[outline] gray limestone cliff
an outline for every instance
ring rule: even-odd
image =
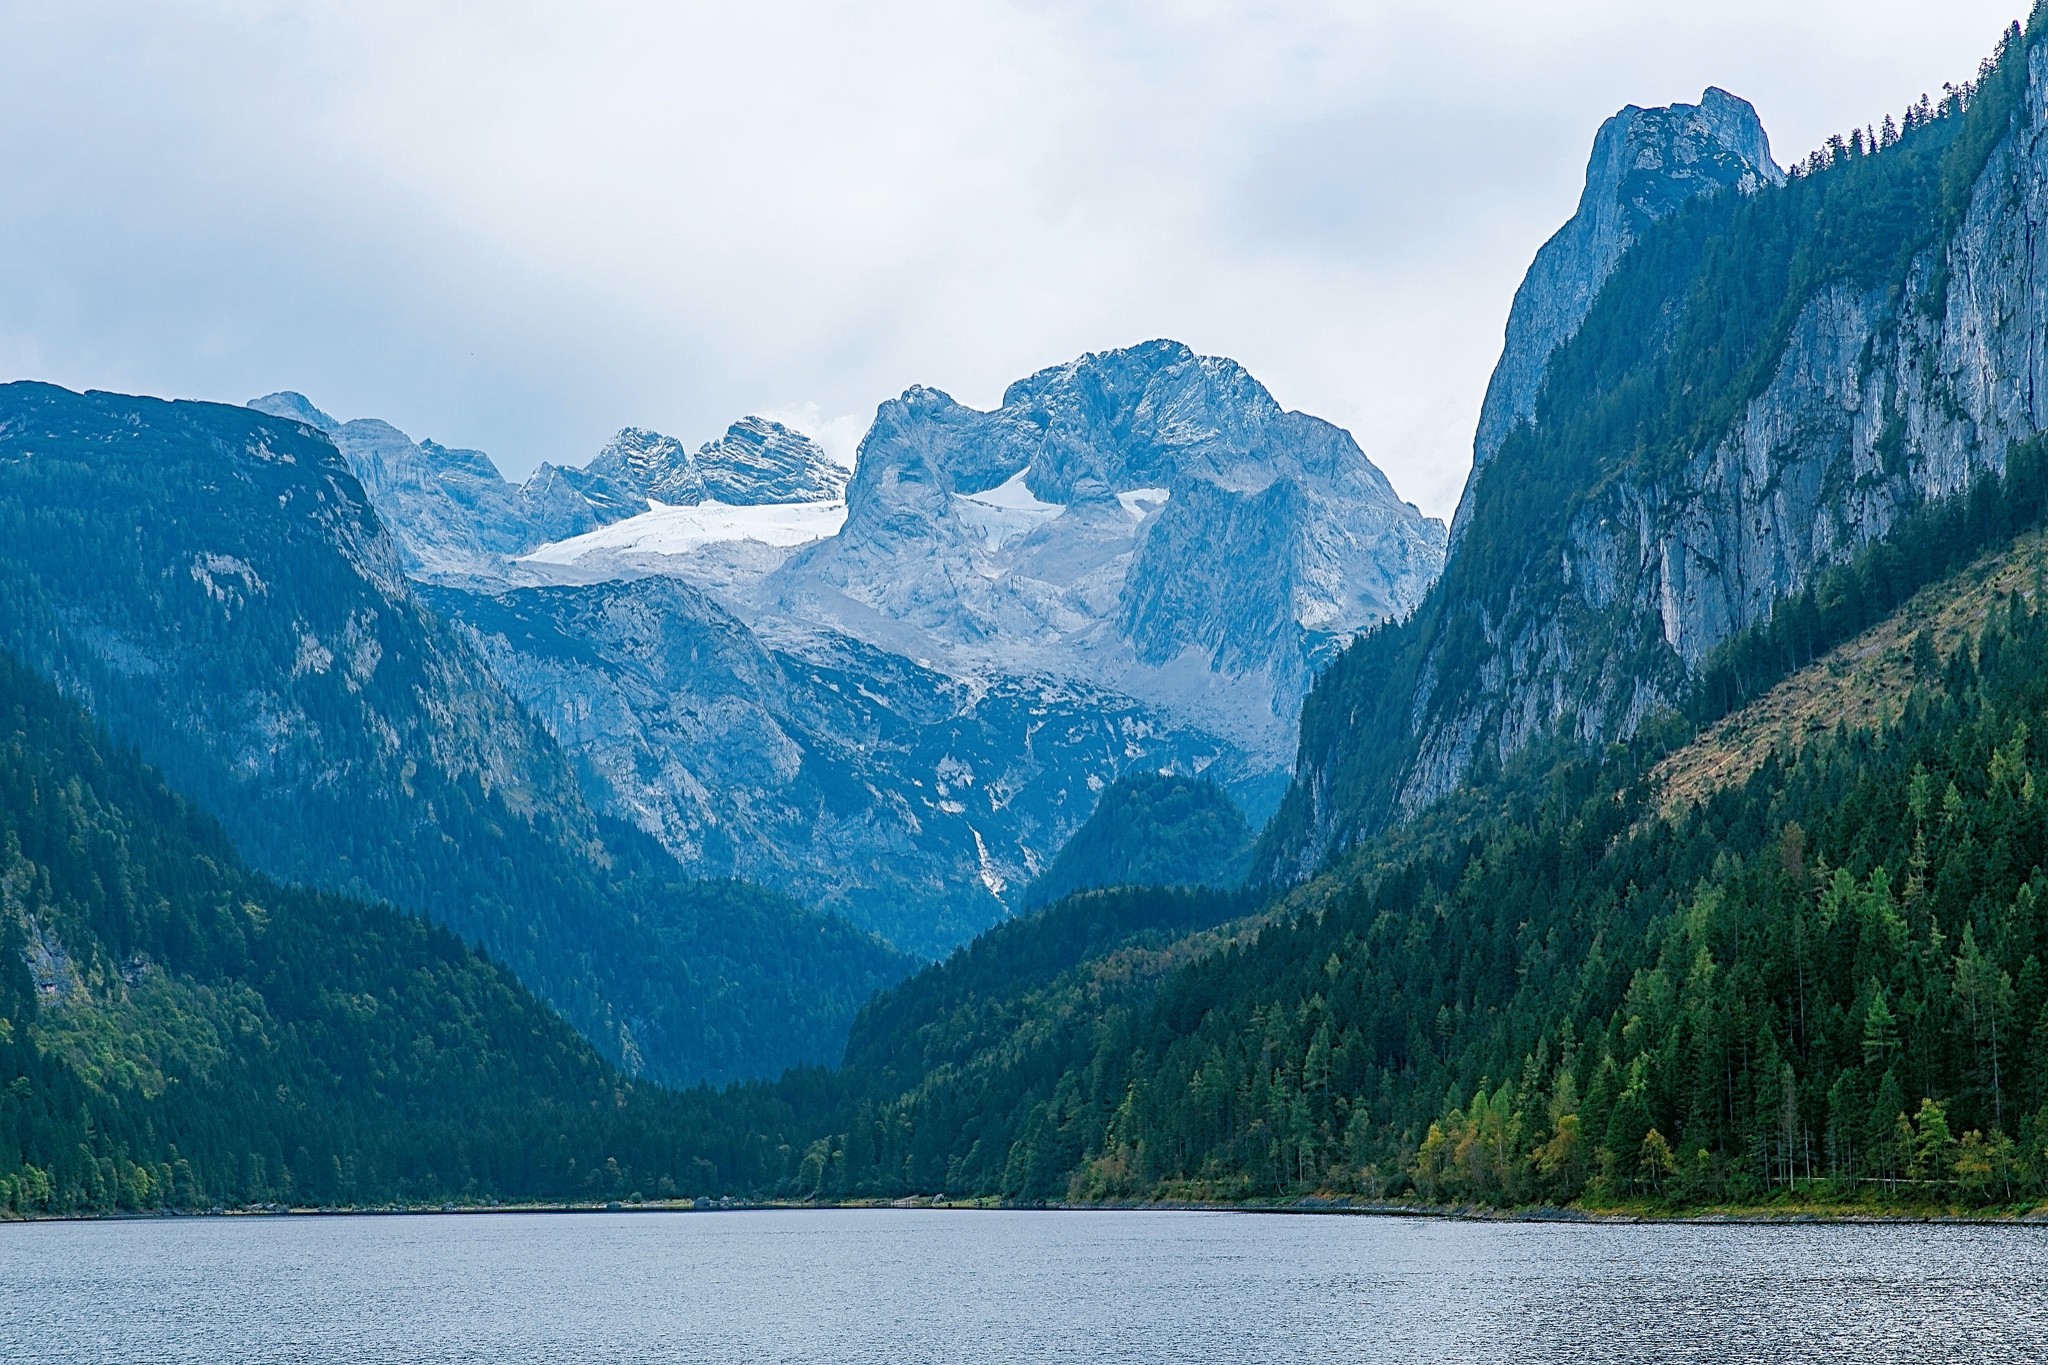
[[[1009,387],[999,408],[984,413],[920,387],[883,406],[862,445],[842,533],[794,556],[765,586],[776,614],[829,623],[879,643],[970,664],[999,660],[1089,680],[1172,710],[1284,765],[1298,700],[1330,647],[1413,608],[1439,572],[1445,528],[1403,501],[1345,431],[1317,418],[1283,410],[1240,365],[1163,340],[1052,366]]]
[[[1714,651],[1923,507],[2004,473],[2008,451],[2043,432],[2040,396],[2048,370],[2048,49],[2013,33],[1977,84],[1870,143],[1859,133],[1788,181],[1655,224],[1611,273],[1576,338],[1554,353],[1536,424],[1514,428],[1471,484],[1443,581],[1408,630],[1346,660],[1308,709],[1296,780],[1261,855],[1264,875],[1299,876],[1334,851],[1445,794],[1483,762],[1507,761],[1547,731],[1598,743],[1626,739],[1653,713],[1680,703]]]
[[[1492,458],[1515,423],[1533,419],[1545,367],[1553,351],[1575,334],[1624,252],[1651,224],[1694,196],[1731,186],[1747,191],[1784,182],[1784,175],[1771,156],[1768,138],[1750,103],[1711,86],[1696,105],[1677,104],[1650,109],[1628,106],[1607,120],[1597,132],[1577,212],[1539,250],[1513,300],[1502,351],[1485,395],[1474,441],[1474,474]],[[1461,536],[1470,487],[1453,522],[1452,539]]]

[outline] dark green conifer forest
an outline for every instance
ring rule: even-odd
[[[1327,781],[1297,786],[1264,836],[1253,868],[1271,874],[1300,847],[1310,802],[1337,813],[1350,851],[1307,887],[1174,945],[1105,953],[979,1014],[1011,1019],[972,1059],[942,1058],[912,1088],[898,1071],[860,1072],[876,1041],[849,1053],[848,1081],[873,1095],[824,1146],[825,1186],[843,1194],[933,1191],[1030,1201],[1283,1198],[1315,1193],[1501,1204],[1634,1201],[1676,1207],[1773,1200],[1994,1207],[2048,1197],[2048,958],[2041,744],[2048,711],[2048,625],[2036,593],[2010,598],[1944,656],[1923,636],[1911,685],[1877,728],[1823,735],[1693,809],[1667,815],[1649,774],[1656,759],[2048,515],[2042,443],[2010,450],[2002,477],[1905,511],[1888,536],[1819,578],[1676,685],[1686,703],[1604,753],[1560,732],[1406,824],[1393,819],[1418,670],[1439,667],[1439,702],[1487,662],[1482,620],[1529,564],[1555,563],[1572,509],[1621,469],[1654,469],[1712,440],[1769,379],[1799,310],[1830,283],[1905,290],[1909,264],[1946,239],[2023,93],[2035,30],[2009,32],[1977,80],[1872,137],[1838,138],[1778,189],[1702,197],[1644,234],[1551,367],[1535,424],[1517,429],[1475,486],[1476,514],[1445,578],[1414,617],[1360,640],[1321,679],[1303,711],[1302,760]],[[1661,643],[1624,634],[1581,642],[1595,654],[1649,671],[1674,666]],[[897,1039],[931,1037],[940,1014],[902,1018],[922,977],[868,1008],[864,1026],[899,1018]],[[970,1089],[985,1129],[943,1115],[943,1096]],[[1004,1159],[982,1151],[1000,1114]],[[1063,1051],[1072,1059],[1055,1075],[1036,1061]]]
[[[663,1198],[709,1194],[780,1144],[792,1101],[819,1110],[801,1073],[742,1115],[712,1114],[712,1091],[673,1092],[624,1076],[503,970],[426,920],[341,895],[284,887],[245,868],[221,830],[42,681],[0,652],[0,1212],[35,1215],[271,1204],[316,1205]]]
[[[1032,910],[1080,890],[1119,885],[1232,885],[1243,879],[1254,836],[1245,816],[1222,788],[1209,779],[1181,774],[1138,772],[1120,777],[1101,793],[1094,811],[1027,890],[1024,907]]]

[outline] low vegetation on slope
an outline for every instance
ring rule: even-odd
[[[1789,760],[1811,739],[1828,737],[1841,729],[1887,729],[1914,687],[1940,675],[1939,661],[1969,642],[2016,592],[2036,602],[2048,569],[2048,538],[2032,531],[2006,549],[1986,556],[1955,577],[1917,594],[1896,614],[1839,646],[1738,711],[1709,726],[1699,737],[1657,764],[1650,777],[1666,814],[1676,815],[1716,791],[1748,779],[1773,753]]]

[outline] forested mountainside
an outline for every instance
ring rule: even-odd
[[[1133,772],[1105,788],[1087,822],[1069,839],[1052,863],[1026,890],[1024,908],[1036,909],[1079,891],[1114,886],[1236,886],[1242,879],[1255,835],[1241,812],[1217,783],[1170,772]]]
[[[0,651],[0,1216],[286,1203],[304,1205],[662,1198],[710,1193],[718,1179],[702,1157],[706,1092],[679,1095],[621,1074],[500,967],[424,920],[344,896],[284,887],[243,867],[225,833],[49,686]],[[766,1105],[752,1116],[757,1129],[774,1121]]]
[[[1298,875],[1560,727],[1597,744],[1627,738],[1652,715],[1683,700],[1717,650],[1926,505],[2004,470],[2009,451],[2038,432],[2044,314],[2032,282],[2047,244],[2034,230],[2048,186],[2048,63],[2038,18],[2025,36],[2015,27],[1972,83],[1827,145],[1777,185],[1734,186],[1692,198],[1643,229],[1613,269],[1578,329],[1547,359],[1531,420],[1514,424],[1469,486],[1459,542],[1437,587],[1409,621],[1361,640],[1326,674],[1306,709],[1295,783],[1258,859],[1264,874]]]
[[[833,1197],[944,1193],[1028,1202],[1323,1195],[1511,1204],[1584,1200],[1686,1206],[1793,1199],[1882,1207],[2007,1205],[2048,1198],[2048,829],[2038,806],[2048,799],[2048,550],[2031,534],[1780,685],[1786,694],[1904,679],[1869,728],[1813,726],[1789,742],[1775,691],[1697,743],[1670,753],[1668,729],[1602,754],[1566,743],[1545,746],[1278,901],[1133,891],[1087,893],[1010,924],[864,1009],[810,1158],[759,1172],[760,1188]],[[1719,759],[1753,741],[1771,749],[1740,781]],[[1673,773],[1719,768],[1672,804]]]
[[[906,964],[870,936],[755,887],[695,884],[645,835],[592,814],[560,749],[464,643],[415,599],[388,536],[335,448],[314,428],[232,407],[91,394],[26,383],[0,386],[0,644],[61,685],[221,822],[251,864],[284,881],[380,900],[426,915],[487,950],[623,1067],[677,1082],[764,1074],[833,1055],[858,1003]]]
[[[2041,819],[2048,710],[2048,442],[2027,427],[2039,318],[2027,313],[2019,209],[2048,178],[2030,159],[2048,65],[2035,30],[2010,33],[1974,84],[1804,160],[1780,187],[1765,175],[1675,200],[1642,220],[1572,337],[1549,356],[1531,420],[1514,423],[1479,475],[1447,575],[1410,621],[1368,634],[1323,679],[1306,707],[1299,777],[1254,870],[1321,873],[1281,896],[1197,904],[1159,892],[1088,893],[1015,923],[875,1001],[857,1023],[823,1129],[759,1186],[832,1198],[942,1192],[1026,1201],[1335,1196],[1511,1203],[2017,1208],[2048,1197],[2048,822]],[[1452,722],[1485,739],[1428,782],[1429,748]],[[1184,916],[1119,927],[1118,906],[1187,906]]]

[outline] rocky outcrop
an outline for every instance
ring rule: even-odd
[[[1697,195],[1729,187],[1745,192],[1784,182],[1784,175],[1771,156],[1767,135],[1750,103],[1711,86],[1696,104],[1646,109],[1629,105],[1606,121],[1596,135],[1582,195],[1574,216],[1540,248],[1513,300],[1502,352],[1485,395],[1475,437],[1473,477],[1492,458],[1515,423],[1533,419],[1545,367],[1553,351],[1574,335],[1623,254],[1649,225]],[[1453,525],[1453,540],[1461,534],[1471,478]]]
[[[750,415],[731,425],[723,436],[692,452],[676,439],[639,428],[623,428],[588,466],[588,473],[635,491],[645,498],[669,505],[692,505],[709,500],[734,505],[831,501],[843,497],[849,476],[813,440],[777,422]]]

